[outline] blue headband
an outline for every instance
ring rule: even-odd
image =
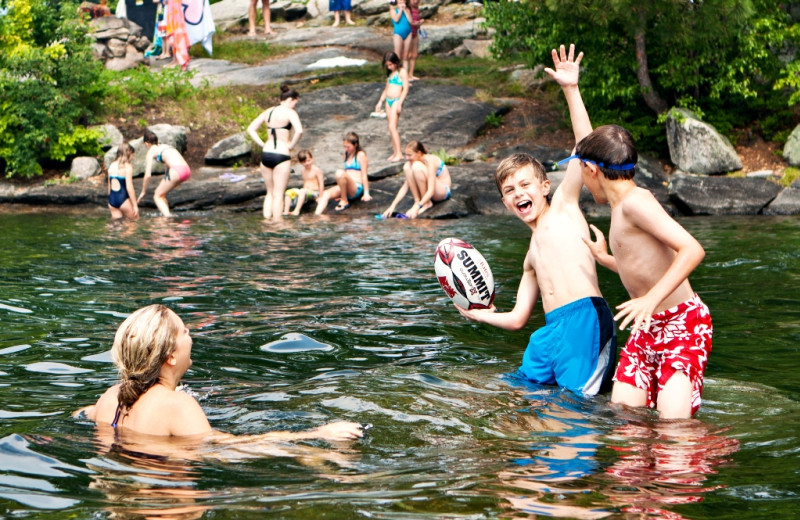
[[[578,159],[584,162],[588,163],[593,164],[601,168],[605,168],[610,170],[621,171],[631,170],[635,167],[635,163],[627,163],[619,165],[606,165],[602,162],[599,163],[595,161],[582,158],[579,154],[574,154],[562,160],[557,162],[558,166],[568,162],[573,159]]]

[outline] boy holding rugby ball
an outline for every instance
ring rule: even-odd
[[[616,336],[612,313],[599,290],[594,257],[587,243],[590,239],[589,228],[578,204],[582,186],[581,167],[576,161],[571,161],[562,182],[551,198],[551,186],[542,163],[526,154],[515,154],[503,160],[497,169],[496,180],[504,205],[533,231],[529,249],[525,258],[515,306],[510,312],[500,313],[494,309],[468,310],[459,307],[459,312],[467,318],[510,330],[518,330],[525,326],[540,295],[545,313],[546,325],[533,333],[523,358],[520,375],[536,383],[560,385],[576,392],[591,395],[610,390],[616,356]],[[576,142],[591,133],[592,127],[578,88],[579,68],[583,53],[574,58],[574,45],[570,45],[568,55],[563,44],[559,52],[552,50],[554,69],[544,69],[561,87],[567,101]]]

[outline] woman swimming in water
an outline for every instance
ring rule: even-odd
[[[387,80],[385,88],[376,106],[376,112],[380,112],[384,99],[388,126],[393,149],[393,153],[387,160],[391,162],[403,160],[400,135],[398,129],[398,123],[404,101],[408,93],[409,83],[406,70],[400,66],[400,60],[396,52],[388,51],[384,56],[383,64],[386,70]]]
[[[139,213],[133,182],[133,175],[132,160],[134,152],[129,143],[125,142],[119,146],[116,158],[108,167],[108,205],[112,219],[127,218],[133,220],[138,219]]]
[[[95,404],[75,412],[97,423],[111,426],[117,432],[126,431],[160,437],[193,437],[225,444],[238,439],[250,442],[300,440],[304,439],[345,440],[355,439],[363,436],[363,427],[357,423],[338,421],[311,430],[296,432],[282,431],[239,437],[212,429],[204,411],[194,397],[177,389],[178,382],[192,364],[191,354],[192,340],[189,330],[175,313],[163,305],[155,304],[136,310],[122,323],[115,335],[111,356],[120,376],[121,381],[104,392]]]
[[[315,215],[321,215],[326,209],[330,199],[339,199],[334,211],[343,211],[350,207],[350,203],[355,200],[360,199],[365,202],[372,200],[369,190],[368,169],[368,161],[366,152],[361,148],[358,135],[350,131],[345,137],[343,143],[345,152],[344,161],[344,169],[337,170],[335,174],[336,185],[324,191],[317,204]]]
[[[410,189],[415,203],[406,213],[407,217],[414,218],[433,206],[434,202],[444,201],[450,198],[451,177],[448,168],[440,158],[432,154],[428,154],[426,149],[420,141],[410,141],[405,150],[407,161],[404,165],[405,180],[392,203],[382,216],[389,218]]]
[[[153,198],[156,205],[164,217],[169,217],[171,215],[166,195],[175,188],[190,178],[191,170],[180,152],[172,146],[167,144],[159,144],[159,138],[152,130],[146,129],[143,140],[147,150],[145,172],[142,187],[142,191],[138,198],[139,204],[144,197],[151,177],[153,160],[164,164],[166,169],[165,177],[156,189]]]
[[[302,125],[295,109],[299,99],[299,92],[282,84],[279,105],[267,109],[252,122],[247,129],[247,133],[262,150],[261,161],[261,171],[266,189],[266,195],[263,207],[263,215],[265,219],[282,220],[283,214],[284,193],[287,187],[291,170],[290,153],[301,137],[303,132]],[[266,126],[269,135],[266,141],[262,140],[257,132],[262,125]]]

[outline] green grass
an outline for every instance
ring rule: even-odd
[[[513,65],[511,61],[471,57],[458,58],[454,57],[420,56],[415,67],[415,75],[425,78],[426,82],[437,84],[455,84],[468,86],[484,92],[490,97],[527,96],[518,86],[508,81],[509,73],[506,69]]]
[[[249,65],[255,65],[271,59],[288,55],[293,51],[294,47],[270,43],[263,40],[234,40],[223,38],[219,38],[215,35],[213,43],[213,55],[209,56],[201,45],[194,45],[190,50],[190,57],[195,58],[211,58]]]
[[[796,180],[800,178],[800,168],[790,167],[785,168],[783,177],[779,181],[782,186],[787,187],[793,183]]]

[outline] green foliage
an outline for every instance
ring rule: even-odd
[[[69,174],[58,178],[50,179],[46,180],[44,183],[45,186],[72,184],[78,182],[79,178],[73,175]]]
[[[107,84],[107,94],[103,103],[103,109],[105,113],[110,114],[129,111],[132,107],[140,107],[146,103],[150,104],[158,100],[180,101],[188,98],[198,90],[190,82],[194,74],[192,71],[184,71],[176,67],[167,67],[158,72],[153,72],[147,67],[141,66],[136,68],[123,71],[103,71],[102,80]]]
[[[8,11],[0,17],[0,163],[4,163],[6,175],[32,176],[41,173],[40,160],[62,157],[71,149],[81,151],[93,149],[90,133],[84,128],[105,92],[105,84],[99,80],[103,65],[93,58],[91,52],[91,39],[87,37],[87,28],[78,17],[77,4],[67,0],[55,3],[38,0],[16,0],[7,4]]]
[[[485,122],[486,126],[490,128],[496,128],[501,126],[503,121],[503,115],[495,113],[491,113],[486,115]]]
[[[789,186],[800,177],[800,169],[792,167],[787,167],[784,171],[784,176],[780,180],[780,184],[785,187]]]
[[[654,0],[647,2],[628,0],[522,0],[518,2],[490,2],[485,5],[486,24],[498,31],[491,50],[498,56],[523,60],[530,68],[539,63],[551,64],[550,52],[557,44],[575,42],[577,49],[585,52],[581,81],[583,95],[594,123],[617,122],[646,139],[645,148],[660,149],[658,134],[664,131],[655,124],[657,115],[645,99],[645,90],[637,74],[644,71],[636,46],[637,35],[644,43],[652,91],[670,106],[683,106],[704,114],[709,123],[731,129],[752,124],[760,118],[771,118],[770,124],[760,127],[768,135],[790,124],[794,115],[788,105],[800,103],[800,66],[793,55],[800,44],[800,28],[785,11],[785,5],[775,0]]]
[[[99,142],[101,135],[100,131],[79,126],[75,128],[71,134],[59,134],[56,142],[51,145],[48,151],[48,158],[58,161],[65,161],[69,156],[84,155],[96,156],[102,154],[102,149]]]
[[[458,158],[454,156],[449,155],[444,148],[440,148],[438,152],[435,151],[431,153],[438,157],[444,164],[449,165],[456,165],[460,162]]]

